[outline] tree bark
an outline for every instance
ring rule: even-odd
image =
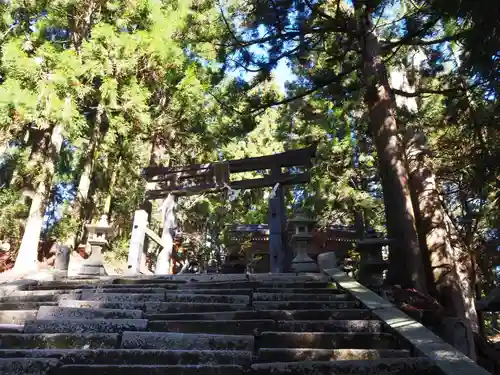
[[[428,252],[432,273],[432,288],[438,301],[442,304],[449,315],[461,319],[466,327],[466,340],[468,348],[461,349],[474,360],[475,356],[473,333],[478,331],[478,320],[475,308],[475,302],[472,278],[472,261],[451,220],[446,214],[441,203],[439,191],[428,155],[426,136],[421,133],[410,132],[408,137],[407,158],[409,167],[411,188],[414,192],[416,202],[415,207],[420,237]]]
[[[119,170],[121,163],[121,159],[120,157],[114,166],[114,167],[112,171],[109,183],[108,190],[105,201],[103,211],[103,215],[106,215],[107,219],[110,220],[111,214],[111,207],[113,195],[113,191],[115,186],[119,171]]]
[[[62,128],[59,124],[52,128],[52,133],[46,130],[39,132],[41,133],[33,147],[30,163],[32,168],[41,168],[40,178],[35,185],[29,215],[27,219],[24,234],[14,267],[15,270],[23,273],[33,271],[37,269],[38,255],[38,247],[43,221],[43,217],[48,193],[52,184],[52,179],[55,173],[55,162],[62,145]]]
[[[91,186],[91,183],[94,166],[94,158],[96,145],[97,141],[96,137],[92,136],[89,147],[89,151],[85,158],[82,173],[80,177],[77,189],[77,193],[71,209],[71,215],[79,217],[79,223],[77,231],[69,234],[63,242],[72,249],[76,249],[81,239],[84,229],[84,222],[86,217],[85,212],[85,207],[88,203],[88,199]]]
[[[386,68],[382,60],[380,43],[373,32],[373,26],[370,13],[366,11],[364,16],[360,21],[361,43],[363,51],[363,62],[362,77],[367,88],[367,92],[365,100],[368,107],[371,131],[377,151],[385,206],[388,236],[396,241],[390,248],[389,258],[391,264],[388,277],[391,284],[398,284],[404,287],[412,287],[425,293],[426,289],[425,274],[416,230],[414,213],[408,186],[408,174],[405,166],[403,147],[398,131],[396,119],[396,104],[390,87]]]
[[[9,153],[9,138],[0,138],[0,188],[4,189],[9,187],[12,178],[13,172],[10,167],[11,162],[10,162],[8,153]]]

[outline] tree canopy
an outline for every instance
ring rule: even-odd
[[[352,225],[359,220],[396,241],[389,256],[393,267],[389,282],[417,288],[447,303],[438,271],[429,271],[438,248],[446,252],[462,295],[471,297],[463,278],[470,273],[480,287],[494,284],[492,257],[499,244],[500,212],[500,99],[500,4],[486,0],[272,0],[268,1],[200,0],[93,0],[21,1],[13,0],[0,3],[0,241],[12,250],[12,263],[19,251],[18,267],[32,267],[36,261],[33,256],[44,243],[55,240],[75,248],[86,240],[84,226],[106,215],[115,229],[109,245],[116,257],[126,257],[134,212],[143,201],[146,185],[140,171],[147,166],[175,166],[272,154],[318,143],[318,152],[309,185],[286,189],[288,213],[302,207],[317,219],[320,226]],[[267,223],[269,188],[241,191],[232,201],[212,193],[178,200],[178,222],[200,260],[215,249],[225,249],[224,234],[228,225]],[[152,228],[161,228],[160,202],[154,202]],[[429,212],[438,216],[439,237],[432,226]],[[432,186],[435,195],[424,195],[424,186]],[[266,171],[247,174],[254,177]]]

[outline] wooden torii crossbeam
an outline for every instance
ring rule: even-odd
[[[179,167],[149,167],[144,169],[142,173],[147,182],[158,184],[158,189],[146,191],[146,199],[153,199],[164,198],[170,194],[178,196],[197,194],[209,191],[217,191],[229,186],[232,190],[273,187],[278,183],[282,185],[291,185],[307,183],[310,179],[310,174],[308,170],[312,165],[312,160],[316,153],[317,145],[315,144],[307,148],[283,152],[278,154],[205,164],[196,164]],[[231,181],[230,175],[245,172],[270,170],[270,174],[262,178]],[[295,169],[302,168],[307,170],[300,172],[283,172],[282,168]]]
[[[308,183],[310,179],[310,169],[312,165],[312,159],[316,156],[317,144],[313,144],[309,147],[271,155],[205,164],[196,164],[179,167],[148,167],[143,170],[142,175],[154,188],[146,191],[146,200],[159,199],[171,196],[183,196],[230,189],[234,190],[273,187],[273,191],[269,200],[269,219],[270,239],[269,237],[271,271],[276,273],[285,272],[291,267],[292,254],[286,251],[286,214],[283,190],[283,186]],[[164,228],[161,241],[167,254],[159,257],[163,261],[170,258],[171,250],[166,248],[173,242],[171,228]],[[252,171],[261,172],[270,171],[261,178],[238,180],[230,178],[238,173]],[[129,265],[129,269],[136,269],[135,264],[137,250],[133,250],[131,245],[129,259],[133,260]],[[162,274],[168,265],[156,265]],[[136,244],[144,241],[132,241]],[[131,236],[135,239],[134,235],[134,231]],[[134,224],[134,228],[140,227]],[[157,243],[158,239],[153,238]]]

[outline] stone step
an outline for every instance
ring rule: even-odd
[[[247,295],[224,295],[208,294],[210,295],[203,294],[180,293],[176,294],[165,294],[165,302],[190,302],[195,303],[199,302],[204,303],[225,303],[246,304],[250,304],[250,297]]]
[[[53,373],[51,371],[55,370],[59,363],[58,359],[40,358],[0,358],[0,374],[5,375],[41,375]]]
[[[20,334],[0,334],[0,349],[68,349],[72,348],[77,349],[93,349],[104,348],[111,349],[117,347],[119,334],[94,334],[90,333],[70,334],[62,334],[58,333],[54,334],[30,334],[22,333]]]
[[[291,293],[253,293],[253,301],[346,301],[352,298],[347,294],[312,294],[307,293],[303,294]]]
[[[351,375],[355,374],[372,375],[436,375],[440,373],[430,359],[414,357],[415,358],[386,358],[374,360],[362,360],[328,361],[319,362],[311,361],[272,363],[255,364],[251,366],[251,373],[255,375],[266,375],[270,374],[281,375],[303,375],[307,374],[324,375]]]
[[[88,300],[65,300],[59,302],[59,307],[86,308],[92,308],[97,309],[101,308],[108,309],[126,309],[141,310],[145,311],[149,314],[154,313],[182,313],[205,312],[231,311],[244,310],[249,307],[245,304],[219,303],[201,303],[179,302],[170,302],[166,303],[162,302],[146,302],[142,303],[120,302],[86,301]]]
[[[245,289],[199,289],[195,288],[175,289],[168,289],[156,287],[150,287],[144,288],[140,287],[121,287],[121,285],[116,285],[116,287],[110,288],[109,287],[101,288],[85,289],[84,292],[105,293],[122,293],[145,294],[159,294],[164,293],[167,295],[175,295],[188,293],[189,294],[225,295],[229,296],[236,295],[243,295],[247,296],[253,292],[253,289],[249,288]]]
[[[118,288],[100,287],[89,289],[84,290],[85,294],[92,293],[115,293],[138,294],[164,294],[168,289],[163,288],[159,287],[134,288],[130,288],[122,287]]]
[[[346,292],[342,289],[336,288],[256,288],[255,291],[257,293],[282,293],[287,294],[291,293],[304,294],[321,294],[319,295],[326,294],[328,295],[333,294],[341,294]]]
[[[192,289],[209,289],[213,290],[215,289],[219,290],[238,289],[255,289],[262,284],[258,282],[240,281],[234,282],[217,282],[213,283],[207,282],[192,282],[184,284],[179,285],[178,290]]]
[[[165,293],[157,293],[153,294],[147,293],[110,293],[88,292],[83,292],[81,298],[82,300],[91,301],[114,302],[127,302],[131,303],[136,302],[161,302],[165,301]]]
[[[257,335],[264,331],[271,331],[276,330],[276,325],[274,320],[216,320],[212,321],[202,320],[163,320],[159,321],[150,321],[148,327],[150,331],[160,332],[197,333],[249,335]]]
[[[305,332],[264,332],[257,339],[258,348],[303,348],[326,349],[393,349],[398,348],[396,340],[392,335],[384,333],[375,334],[369,333],[349,333]]]
[[[126,331],[143,331],[147,330],[148,324],[148,320],[144,319],[71,319],[43,320],[39,319],[39,320],[30,321],[25,323],[24,328],[24,333],[120,333]]]
[[[142,310],[105,309],[87,308],[56,307],[56,306],[42,306],[32,319],[49,320],[68,319],[141,319],[145,316]]]
[[[237,282],[221,282],[213,283],[197,282],[182,284],[178,284],[178,289],[262,289],[260,288],[269,289],[322,289],[329,288],[336,289],[336,285],[329,282],[319,282],[313,281],[311,282],[283,281],[261,282],[257,281],[239,281]]]
[[[96,288],[97,284],[96,285],[78,284],[56,283],[49,282],[49,284],[45,284],[45,282],[42,284],[26,286],[26,290],[31,291],[38,291],[55,290],[66,291],[66,292],[74,290],[82,290]]]
[[[22,333],[24,330],[24,324],[0,324],[0,333]]]
[[[373,360],[383,358],[402,358],[410,357],[410,350],[398,350],[384,349],[380,350],[374,349],[314,349],[292,348],[261,348],[258,352],[257,362],[264,362],[268,363],[275,362],[288,362],[311,361],[327,361],[350,360]]]
[[[0,324],[24,324],[25,321],[35,319],[37,314],[37,310],[10,310],[0,311]]]
[[[161,277],[152,277],[140,278],[128,277],[126,278],[120,278],[113,280],[112,284],[127,285],[139,285],[150,284],[148,285],[157,284],[176,285],[176,286],[184,284],[188,281],[186,280],[179,280],[181,279],[176,280],[168,279]]]
[[[141,284],[112,284],[108,283],[84,284],[64,284],[59,283],[59,284],[46,285],[42,284],[34,286],[29,286],[27,290],[64,290],[68,291],[73,290],[95,290],[99,289],[112,290],[131,290],[148,289],[162,289],[160,290],[171,289],[176,290],[180,284],[176,283],[163,283]]]
[[[148,320],[244,320],[261,319],[284,320],[325,320],[336,319],[345,320],[349,319],[356,320],[372,318],[372,313],[366,309],[360,309],[314,310],[252,310],[221,312],[201,312],[187,313],[147,314]]]
[[[257,283],[253,285],[248,283],[244,284],[246,288],[231,288],[232,284],[226,283],[222,284],[212,284],[204,285],[199,283],[197,284],[164,284],[158,283],[156,284],[105,284],[97,286],[90,286],[85,288],[84,290],[97,290],[100,292],[106,292],[115,293],[119,292],[136,293],[148,291],[151,293],[165,292],[170,293],[178,293],[187,291],[198,294],[203,293],[212,294],[215,288],[218,294],[226,294],[230,295],[235,293],[240,294],[248,294],[261,284]]]
[[[142,375],[201,375],[242,375],[247,372],[243,367],[234,365],[187,365],[175,366],[143,365],[66,365],[59,368],[55,374],[58,375]]]
[[[251,281],[255,281],[266,282],[278,280],[279,281],[298,281],[314,281],[319,282],[324,281],[329,282],[331,277],[321,273],[284,273],[280,274],[272,273],[256,273],[254,274],[249,274],[247,278]]]
[[[290,280],[280,278],[272,281],[249,281],[243,280],[231,282],[226,281],[204,282],[176,281],[160,279],[143,279],[130,282],[122,280],[117,283],[110,283],[105,281],[93,280],[75,280],[64,282],[59,281],[49,282],[44,282],[40,284],[27,286],[26,289],[31,291],[54,290],[66,291],[71,290],[106,289],[145,289],[149,288],[154,289],[158,288],[171,290],[186,289],[250,289],[263,288],[267,289],[272,288],[291,289],[322,289],[339,290],[336,284],[328,280],[320,281],[314,281],[290,279]]]
[[[153,283],[151,284],[103,284],[95,287],[92,289],[100,289],[114,291],[115,293],[124,290],[129,290],[133,293],[137,293],[137,291],[142,290],[156,290],[156,289],[164,291],[170,290],[174,291],[178,289],[181,284],[177,283]]]
[[[303,282],[295,281],[273,281],[271,282],[261,282],[256,285],[256,289],[267,289],[271,288],[276,289],[323,289],[327,288],[336,289],[336,285],[329,281],[307,281]]]
[[[379,333],[382,331],[382,322],[375,320],[327,320],[317,321],[296,320],[292,321],[278,321],[276,327],[277,331],[296,332],[356,332]]]
[[[0,303],[0,311],[5,310],[36,310],[42,306],[57,306],[59,302],[7,302],[9,303]],[[65,301],[60,301],[60,302],[64,302]]]
[[[218,295],[227,296],[238,295],[247,296],[253,293],[254,289],[250,288],[230,289],[209,289],[187,288],[181,288],[183,289],[171,290],[166,290],[166,295],[182,294],[186,293],[191,294],[195,294]]]
[[[336,285],[328,281],[323,282],[321,281],[287,281],[280,280],[276,281],[263,282],[257,281],[247,281],[225,282],[189,282],[182,284],[176,284],[176,289],[180,290],[189,289],[261,289],[259,288],[271,289],[330,289],[334,291],[338,289]],[[137,287],[133,284],[121,284],[130,288]],[[150,284],[147,286],[152,287],[159,284]],[[167,289],[175,289],[169,286]],[[161,283],[162,288],[166,286]]]
[[[229,274],[217,274],[213,273],[207,274],[191,274],[186,274],[164,275],[150,275],[128,276],[124,276],[114,280],[114,283],[118,283],[129,280],[133,281],[140,280],[155,280],[153,281],[162,280],[165,282],[189,283],[190,282],[207,282],[211,283],[224,282],[230,282],[247,281],[248,277],[245,273]]]
[[[253,301],[253,305],[255,309],[260,310],[305,310],[310,309],[314,310],[323,309],[354,309],[360,306],[359,301]]]
[[[55,290],[37,291],[33,291],[15,291],[10,293],[6,296],[0,297],[0,302],[4,303],[25,302],[45,302],[58,301],[62,299],[79,298],[80,291]]]
[[[189,350],[236,350],[253,351],[254,347],[254,337],[249,335],[223,335],[196,333],[198,334],[184,333],[144,332],[124,332],[122,336],[121,348],[126,349],[166,349]]]
[[[146,364],[151,365],[155,364],[160,365],[183,365],[212,364],[227,365],[227,364],[248,366],[252,363],[253,355],[252,351],[232,350],[169,350],[119,349],[95,349],[91,350],[71,349],[33,349],[29,350],[15,349],[7,349],[5,350],[0,350],[0,358],[52,358],[57,359],[63,364],[102,364],[131,365]]]
[[[113,279],[109,278],[93,278],[89,279],[85,278],[73,278],[69,279],[50,281],[44,281],[39,283],[35,285],[30,285],[25,288],[28,290],[47,290],[56,289],[60,290],[69,289],[83,289],[90,288],[97,285],[111,283]]]
[[[202,303],[178,302],[174,303],[170,302],[168,303],[146,303],[145,310],[146,313],[182,313],[205,312],[218,312],[233,311],[244,310],[248,309],[248,304],[216,303]]]

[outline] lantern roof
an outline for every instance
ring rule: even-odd
[[[303,211],[298,211],[290,220],[289,218],[289,222],[292,223],[301,224],[299,223],[308,224],[316,223],[316,220],[313,219]]]

